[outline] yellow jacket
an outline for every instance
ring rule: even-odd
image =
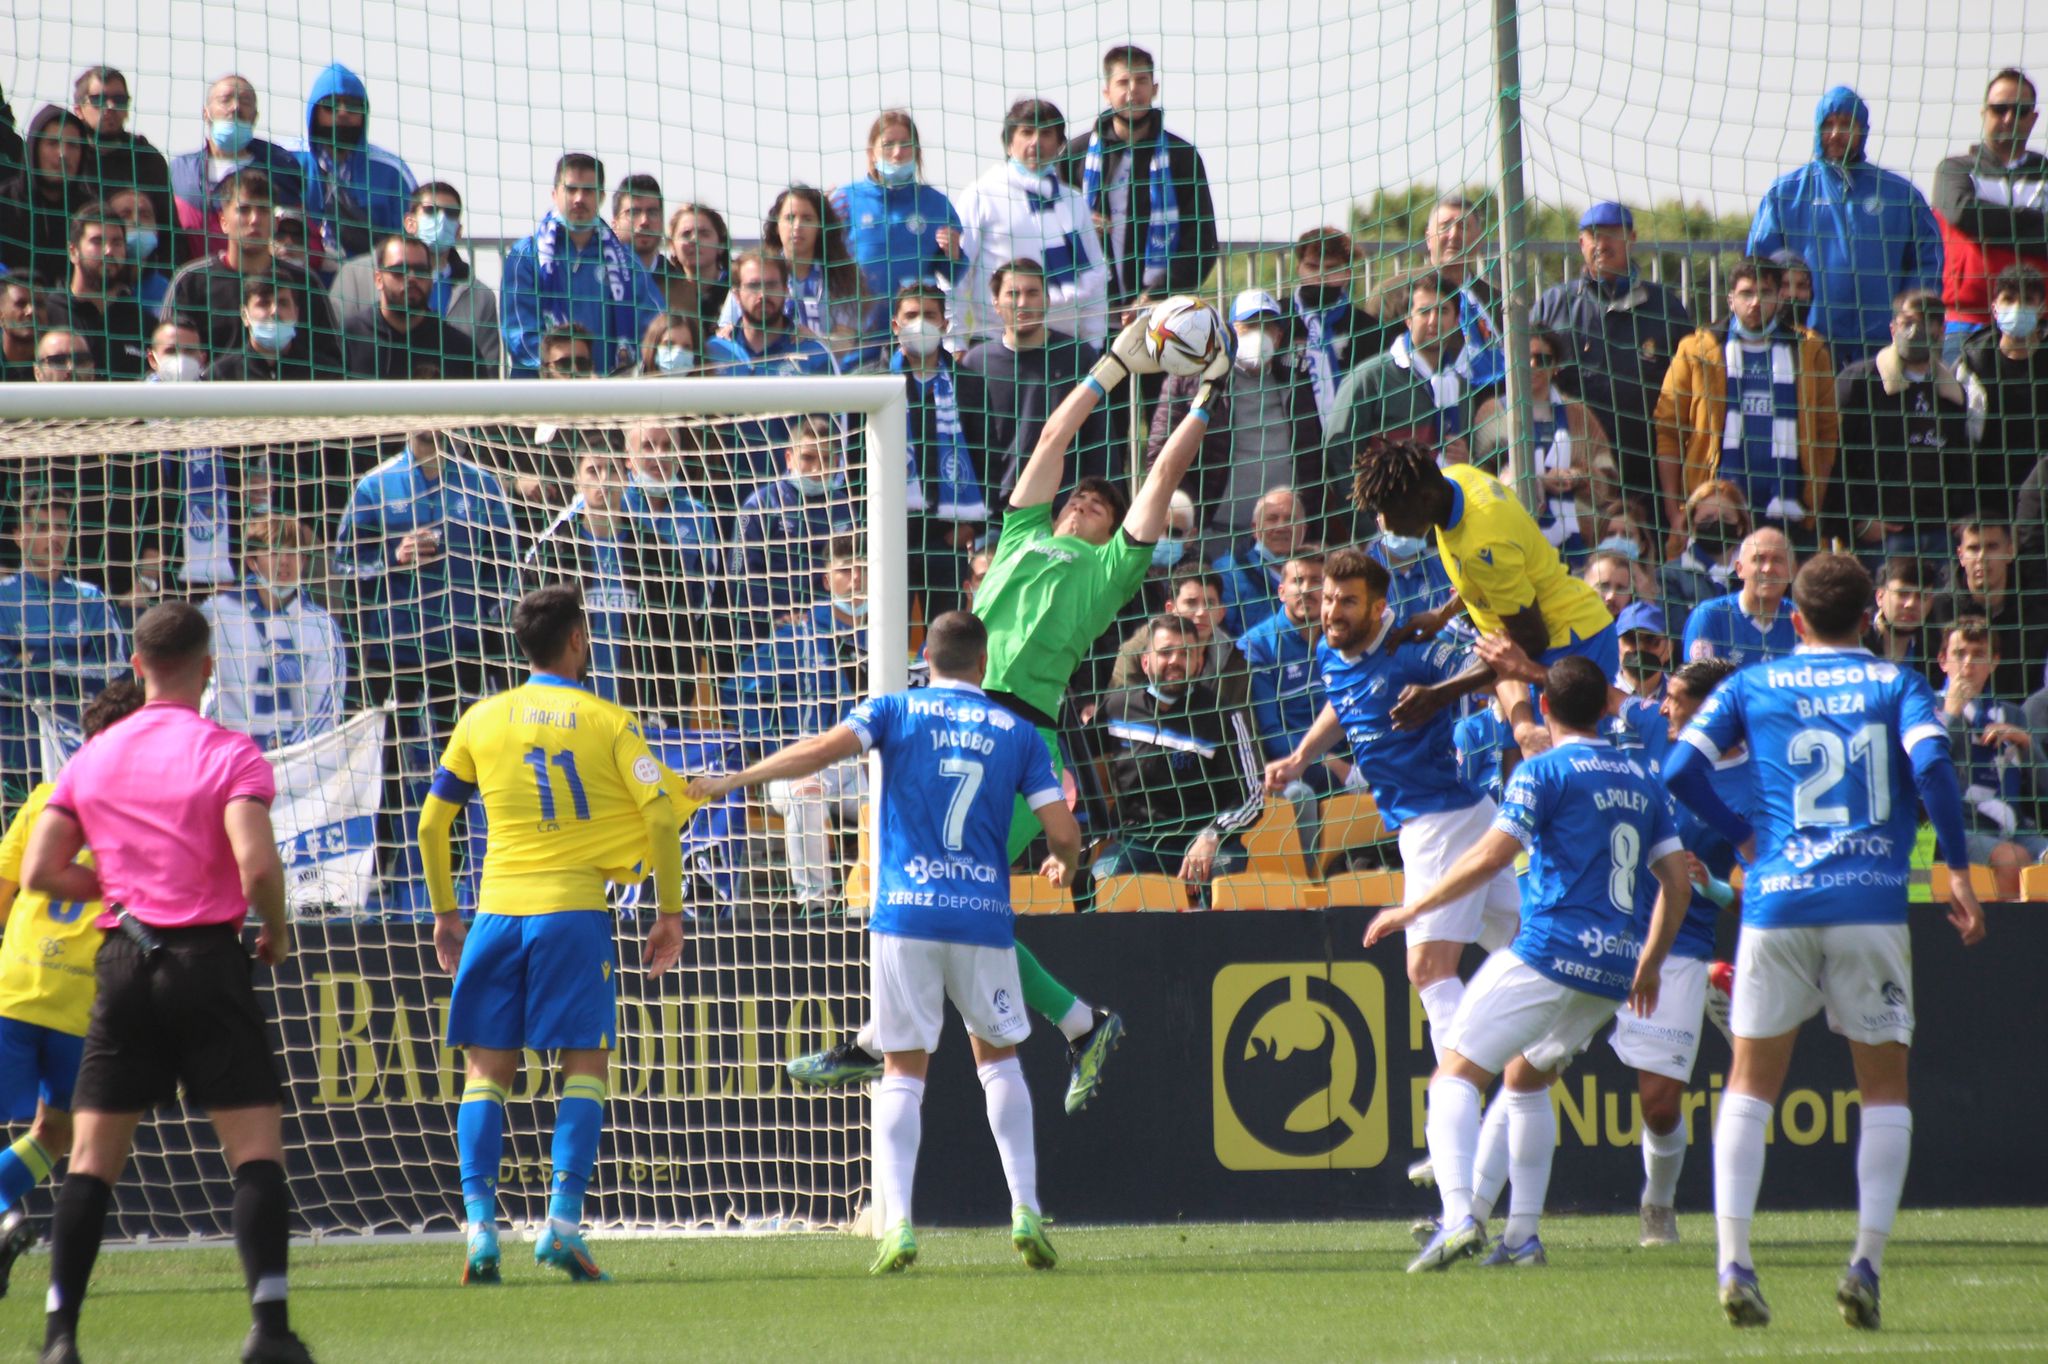
[[[1728,377],[1724,357],[1725,328],[1701,328],[1677,345],[1653,414],[1661,497],[1670,490],[1663,481],[1675,465],[1680,474],[1676,497],[1681,501],[1701,484],[1717,477],[1723,442]],[[1836,403],[1835,370],[1827,345],[1815,331],[1798,328],[1798,455],[1804,480],[1799,499],[1810,520],[1819,513],[1836,458],[1839,441],[1839,417]],[[1751,508],[1759,516],[1764,508]]]

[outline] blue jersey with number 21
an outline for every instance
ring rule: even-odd
[[[1670,797],[1631,758],[1603,740],[1566,737],[1547,752],[1524,760],[1511,777],[1493,827],[1518,839],[1529,853],[1529,871],[1522,879],[1522,928],[1509,949],[1530,967],[1568,987],[1605,998],[1626,999],[1660,885],[1649,866],[1680,849]]]
[[[883,793],[878,821],[875,909],[868,925],[872,932],[1004,949],[1015,945],[1007,850],[1011,814],[1019,794],[1034,811],[1062,799],[1045,744],[1035,729],[970,685],[942,680],[926,687],[869,699],[856,706],[843,721],[867,750],[881,753]]]
[[[1910,755],[1915,746],[1932,739],[1945,751],[1948,739],[1932,689],[1916,672],[1857,649],[1821,649],[1804,645],[1791,657],[1753,664],[1716,687],[1680,737],[1711,760],[1746,741],[1755,778],[1749,815],[1755,829],[1756,860],[1746,873],[1742,915],[1745,924],[1767,927],[1906,922],[1910,855],[1918,829],[1920,802]]]

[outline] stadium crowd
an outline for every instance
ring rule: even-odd
[[[1199,149],[1166,129],[1153,56],[1121,45],[1102,61],[1104,110],[1078,129],[1043,98],[1012,104],[988,170],[954,194],[928,183],[913,115],[884,110],[866,131],[864,176],[828,192],[793,183],[766,205],[757,246],[738,250],[724,213],[573,151],[560,156],[535,230],[509,247],[495,291],[465,256],[462,192],[372,140],[372,88],[338,63],[313,81],[296,150],[257,137],[259,93],[238,74],[210,86],[191,150],[167,156],[129,126],[136,97],[122,72],[93,66],[20,132],[0,103],[0,381],[37,382],[902,373],[909,401],[911,589],[920,620],[972,603],[1010,496],[1047,420],[1123,325],[1166,296],[1202,290],[1221,251],[1210,185]],[[1631,208],[1597,202],[1578,219],[1582,274],[1541,294],[1528,320],[1538,526],[1617,619],[1622,689],[1654,701],[1686,660],[1754,661],[1794,647],[1787,591],[1801,557],[1837,545],[1865,560],[1877,584],[1872,650],[1925,670],[1943,693],[1978,854],[2009,897],[2044,848],[2035,761],[2048,735],[2048,604],[2041,569],[2048,514],[2048,159],[2028,146],[2038,115],[2033,81],[2006,69],[1986,85],[1982,141],[1935,167],[1931,196],[1868,158],[1869,107],[1845,87],[1819,101],[1812,159],[1771,184],[1721,298],[1684,298],[1638,268]],[[440,430],[381,444],[333,441],[76,460],[7,470],[9,576],[0,580],[0,765],[10,806],[37,780],[35,703],[74,712],[124,666],[133,617],[167,596],[202,600],[219,640],[214,715],[273,749],[322,733],[362,706],[398,701],[383,813],[387,907],[423,908],[412,834],[436,749],[464,704],[512,675],[505,616],[524,586],[565,579],[585,588],[597,689],[666,727],[729,732],[750,756],[839,721],[864,692],[860,477],[838,423],[808,420]],[[1498,233],[1478,201],[1450,193],[1430,213],[1419,260],[1363,297],[1365,253],[1337,226],[1300,234],[1292,291],[1243,290],[1225,309],[1236,356],[1138,596],[1089,658],[1057,720],[1073,795],[1106,870],[1157,870],[1199,883],[1241,865],[1266,762],[1293,752],[1317,715],[1312,672],[1326,549],[1361,544],[1388,572],[1396,617],[1438,609],[1451,590],[1430,540],[1384,533],[1349,497],[1354,451],[1372,436],[1409,441],[1500,473],[1519,424],[1508,408]],[[1090,414],[1064,479],[1129,481],[1137,440],[1154,464],[1200,381],[1147,375],[1137,400]],[[828,904],[831,826],[851,830],[862,794],[857,763],[768,797],[783,819],[792,899]],[[1340,745],[1289,789],[1300,811],[1357,781]]]

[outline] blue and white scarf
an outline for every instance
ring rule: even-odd
[[[985,495],[976,476],[959,417],[955,385],[950,369],[943,361],[928,385],[927,395],[933,411],[938,450],[929,452],[919,450],[920,423],[915,403],[910,407],[907,508],[912,513],[928,512],[939,519],[961,522],[985,521],[989,516]],[[900,347],[891,356],[890,369],[918,380]],[[927,478],[935,486],[936,496],[930,499],[925,495]]]
[[[637,321],[635,272],[642,268],[628,246],[600,219],[595,226],[601,253],[607,299],[605,335],[597,338],[599,346],[636,350],[640,338]],[[552,208],[544,216],[535,233],[538,284],[544,311],[550,298],[561,301],[565,308],[572,302],[568,276],[569,267],[564,257],[569,227]],[[551,325],[575,320],[566,310],[561,315],[547,317]]]
[[[1771,345],[1772,407],[1770,456],[1788,495],[1800,480],[1798,422],[1799,400],[1795,340],[1773,338]],[[1724,342],[1726,381],[1723,456],[1732,465],[1739,464],[1745,432],[1742,385],[1743,369],[1743,346],[1731,325]],[[1771,499],[1762,516],[1771,519],[1805,519],[1807,513],[1795,497],[1783,494]]]
[[[1144,248],[1141,287],[1146,290],[1158,289],[1166,283],[1173,250],[1179,235],[1181,215],[1170,169],[1169,149],[1162,116],[1152,150],[1149,169],[1150,185],[1150,214]],[[1083,166],[1083,193],[1092,215],[1104,213],[1102,120],[1098,122],[1089,142]],[[1129,155],[1136,157],[1138,148],[1132,143]]]
[[[217,449],[193,449],[171,457],[180,459],[183,491],[182,555],[177,577],[184,583],[221,584],[235,580],[229,536],[234,522],[224,463]]]
[[[1539,475],[1569,473],[1573,467],[1572,443],[1563,402],[1553,392],[1546,408],[1537,408],[1532,417],[1535,471]],[[1537,523],[1546,540],[1556,547],[1564,549],[1581,531],[1577,500],[1574,496],[1555,496],[1546,491],[1536,515]]]
[[[1438,418],[1438,438],[1439,448],[1463,434],[1463,406],[1466,389],[1464,380],[1455,368],[1432,369],[1425,357],[1416,352],[1411,335],[1404,330],[1390,347],[1390,355],[1396,365],[1410,372],[1429,387]]]
[[[1348,296],[1321,309],[1310,309],[1303,302],[1301,290],[1296,288],[1293,299],[1296,312],[1303,322],[1306,335],[1306,353],[1312,389],[1320,418],[1327,428],[1340,378],[1340,360],[1336,339],[1349,319],[1352,306]]]

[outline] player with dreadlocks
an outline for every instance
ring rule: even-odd
[[[1431,530],[1455,594],[1441,609],[1410,617],[1402,638],[1429,638],[1463,611],[1483,635],[1503,633],[1545,668],[1572,654],[1592,659],[1611,680],[1619,669],[1618,641],[1612,617],[1593,588],[1573,575],[1512,491],[1499,480],[1466,463],[1439,468],[1433,453],[1414,443],[1373,436],[1363,443],[1356,457],[1353,499],[1359,509],[1376,513],[1384,533],[1417,538]],[[1476,659],[1465,671],[1440,683],[1407,687],[1391,715],[1397,728],[1421,726],[1442,707],[1471,692],[1493,684],[1525,755],[1548,748],[1548,739],[1527,683],[1497,677],[1490,665]]]

